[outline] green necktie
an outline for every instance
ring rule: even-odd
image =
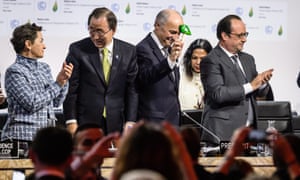
[[[102,67],[103,65],[103,71],[106,83],[108,84],[110,69],[110,64],[108,60],[108,54],[109,52],[107,48],[103,48],[102,52],[103,54]],[[106,105],[104,105],[103,113],[103,117],[107,118],[106,117]]]
[[[103,52],[102,50],[103,56],[102,64],[103,66],[103,71],[106,83],[108,84],[110,70],[110,66],[111,66],[108,59],[109,52],[107,48],[103,48]]]

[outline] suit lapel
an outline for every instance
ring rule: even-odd
[[[97,50],[93,53],[89,55],[91,64],[92,64],[98,76],[102,83],[106,86],[103,70],[102,64],[100,59],[100,55],[98,49],[95,49]]]
[[[149,32],[147,39],[148,37],[148,40],[149,44],[152,49],[153,53],[155,56],[158,62],[158,63],[166,59],[162,53],[160,48],[159,47],[156,43],[151,36],[151,35]],[[176,72],[175,75],[175,80],[172,73],[170,73],[169,72],[168,77],[171,81],[176,83],[176,80],[178,76],[178,74],[176,78]],[[176,86],[179,84],[175,84]],[[175,70],[174,71],[175,73]]]
[[[112,60],[112,64],[110,74],[108,85],[113,81],[118,73],[118,71],[122,56],[121,58],[121,55],[122,49],[120,48],[118,40],[114,39],[113,39],[114,41],[113,46],[113,50],[112,54],[113,54]]]
[[[250,66],[251,67],[249,63],[251,61],[248,61],[246,56],[245,56],[241,53],[239,53],[239,58],[242,65],[243,69],[245,73],[246,78],[248,82],[251,82],[251,70]]]
[[[217,53],[221,60],[221,64],[222,63],[229,67],[231,70],[235,75],[235,76],[240,83],[244,83],[245,81],[245,79],[243,75],[238,72],[238,71],[230,58],[218,45],[216,48],[218,50]],[[243,66],[244,68],[244,65]]]
[[[148,39],[148,41],[150,46],[152,49],[153,53],[156,57],[156,58],[159,62],[165,59],[165,58],[158,46],[151,36],[149,32]]]

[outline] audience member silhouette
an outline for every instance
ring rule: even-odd
[[[148,123],[139,124],[135,127],[121,140],[113,171],[113,179],[117,180],[124,174],[132,170],[139,169],[147,169],[152,170],[161,174],[167,179],[178,180],[183,180],[183,174],[177,161],[175,154],[174,154],[172,142],[170,140],[163,132],[160,125],[148,122]]]
[[[93,147],[104,135],[104,133],[98,124],[88,123],[86,124],[80,125],[76,130],[74,134],[73,140],[74,142],[74,155],[80,157],[81,157]],[[101,164],[103,163],[103,159],[91,166],[90,170],[86,172],[80,177],[76,177],[76,179],[87,179],[91,180],[93,179],[98,180],[102,180],[106,179],[101,175]],[[73,179],[75,179],[74,176]]]
[[[185,126],[180,129],[180,133],[186,146],[193,163],[194,169],[198,179],[203,179],[207,180],[212,179],[211,173],[204,169],[204,167],[200,164],[198,162],[198,158],[200,154],[200,148],[201,150],[200,141],[200,135],[197,129],[196,129],[192,127]]]
[[[280,155],[278,155],[277,151],[275,151],[272,156],[274,164],[276,167],[276,171],[274,172],[273,177],[275,177],[279,179],[280,180],[291,179],[288,170],[288,166],[285,162]],[[294,154],[297,161],[300,162],[300,138],[294,135],[290,134],[289,135],[285,135],[284,138],[286,139],[290,146]]]
[[[47,127],[38,131],[34,139],[31,147],[29,153],[29,155],[34,165],[34,173],[30,175],[27,179],[42,180],[61,180],[65,179],[65,172],[69,166],[72,159],[73,143],[72,137],[70,133],[66,129],[57,127]]]

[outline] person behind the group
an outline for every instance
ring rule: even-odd
[[[94,145],[96,143],[103,137],[104,137],[104,134],[102,130],[99,125],[95,124],[84,124],[79,126],[78,127],[74,134],[73,141],[74,145],[74,149],[73,154],[78,157],[82,158],[82,156],[91,149]],[[101,176],[101,165],[103,162],[103,160],[100,160],[100,161],[96,163],[91,167],[89,171],[86,172],[80,177],[73,178],[76,179],[88,179],[92,180],[93,179],[102,180],[106,179]],[[71,178],[72,176],[72,171],[70,174]]]
[[[233,131],[239,127],[246,126],[256,127],[256,103],[255,99],[256,93],[263,94],[267,92],[269,88],[268,82],[272,76],[273,68],[258,74],[256,68],[254,57],[242,51],[243,47],[247,40],[248,33],[244,23],[240,17],[235,15],[228,15],[221,19],[217,26],[217,37],[219,40],[218,45],[200,62],[201,78],[205,92],[205,102],[202,122],[204,126],[214,133],[223,141],[228,141],[232,135]],[[213,146],[219,144],[219,140],[211,136],[211,135],[203,131],[202,136],[202,140],[207,142]]]
[[[180,72],[179,96],[180,104],[182,110],[191,109],[203,109],[204,104],[203,99],[204,95],[204,91],[200,76],[201,76],[200,67],[200,63],[203,58],[212,50],[212,47],[208,40],[202,39],[195,39],[190,45],[187,49],[184,55],[183,60],[183,67]]]
[[[72,43],[69,48],[69,52],[67,56],[67,61],[74,63],[74,71],[70,79],[70,86],[68,94],[64,103],[64,116],[66,120],[66,124],[70,132],[74,133],[78,125],[86,123],[98,123],[105,134],[111,132],[118,131],[122,131],[124,124],[129,126],[130,122],[136,121],[138,97],[135,88],[135,79],[138,70],[136,60],[136,51],[134,46],[118,39],[114,38],[117,28],[117,19],[114,13],[105,7],[93,9],[88,18],[88,28],[90,36],[79,41]]]
[[[179,73],[177,62],[182,50],[183,44],[182,40],[180,38],[179,26],[183,24],[183,20],[181,16],[177,11],[170,9],[164,9],[158,13],[155,19],[153,32],[149,33],[142,41],[137,44],[137,53],[139,70],[137,80],[139,97],[138,116],[139,119],[143,119],[151,121],[160,122],[166,119],[174,125],[179,125],[180,115],[180,107],[178,95]]]
[[[16,53],[16,61],[6,70],[5,79],[5,86],[7,95],[8,109],[8,117],[3,129],[1,139],[4,140],[9,140],[18,141],[19,145],[19,149],[23,149],[26,152],[36,133],[41,128],[49,126],[54,126],[56,119],[53,108],[61,105],[67,93],[68,87],[68,80],[72,73],[73,64],[64,62],[62,67],[55,80],[53,79],[49,65],[37,60],[44,56],[44,51],[46,47],[44,43],[44,39],[42,33],[42,27],[38,26],[34,23],[26,23],[15,28],[11,42]]]
[[[60,180],[66,179],[65,172],[69,166],[72,159],[73,143],[72,137],[70,133],[64,128],[56,127],[47,127],[39,130],[36,135],[31,146],[29,155],[34,165],[34,173],[30,175],[25,179],[30,180],[38,180],[55,179]]]

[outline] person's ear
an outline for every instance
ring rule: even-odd
[[[160,26],[160,24],[159,23],[155,23],[154,26],[155,28],[159,28]]]
[[[24,50],[27,51],[27,50],[30,51],[31,49],[32,44],[30,40],[25,40],[25,45]]]
[[[221,36],[223,40],[228,40],[226,39],[230,38],[229,34],[225,33],[227,32],[223,32],[222,31]]]

